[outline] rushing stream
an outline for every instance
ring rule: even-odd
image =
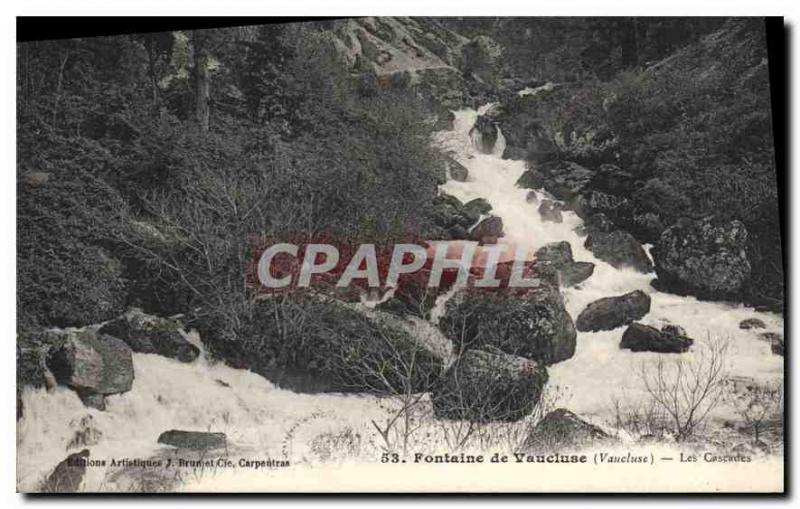
[[[591,302],[600,298],[619,295],[639,289],[651,296],[651,310],[640,322],[657,327],[667,323],[681,325],[692,338],[718,337],[729,341],[730,375],[760,379],[781,378],[783,368],[783,357],[772,355],[769,343],[758,339],[757,332],[739,329],[739,321],[756,316],[767,325],[766,331],[783,332],[783,320],[779,315],[759,312],[741,305],[700,301],[694,298],[658,292],[649,285],[655,274],[642,274],[633,270],[619,270],[596,258],[583,246],[586,236],[579,236],[573,229],[583,221],[572,212],[564,211],[562,224],[542,221],[535,204],[525,201],[529,190],[516,187],[516,181],[526,169],[524,161],[505,160],[500,157],[506,145],[501,132],[493,154],[482,154],[474,148],[469,133],[478,115],[488,110],[490,104],[478,110],[464,110],[455,113],[454,131],[439,133],[439,141],[470,171],[467,182],[447,181],[442,190],[465,202],[482,196],[492,205],[491,214],[502,217],[506,240],[535,249],[551,242],[569,241],[576,261],[589,261],[595,264],[594,274],[576,288],[564,289],[566,307],[573,319]],[[618,348],[624,327],[610,331],[578,334],[575,357],[550,367],[550,384],[559,386],[565,394],[561,404],[580,414],[602,417],[610,410],[612,398],[624,396],[634,398],[645,388],[637,375],[642,364],[650,362],[660,354],[636,353]],[[693,347],[686,355],[690,357],[698,351]],[[544,190],[537,190],[540,199]]]
[[[19,490],[35,490],[38,483],[68,454],[82,448],[69,446],[77,431],[86,428],[86,415],[98,433],[90,448],[94,458],[151,457],[163,449],[155,442],[161,432],[172,429],[224,432],[235,446],[275,458],[290,457],[296,460],[301,451],[291,449],[294,443],[307,443],[309,438],[347,425],[369,434],[369,419],[383,411],[375,398],[367,396],[328,394],[298,394],[278,388],[257,374],[211,363],[203,355],[190,365],[155,355],[135,353],[134,357],[135,379],[131,392],[109,397],[106,411],[85,408],[73,391],[60,386],[51,392],[26,388],[23,395],[24,415],[17,424]],[[514,184],[525,169],[524,162],[501,159],[504,143],[501,133],[494,154],[480,154],[473,147],[468,134],[479,112],[468,110],[456,112],[454,130],[438,133],[438,140],[470,171],[467,182],[448,181],[442,189],[464,201],[483,196],[493,206],[492,214],[502,217],[507,240],[535,248],[551,242],[567,240],[571,245],[576,260],[596,263],[594,274],[577,288],[563,290],[567,308],[574,319],[587,304],[601,297],[616,296],[639,288],[652,296],[651,312],[641,321],[653,325],[672,323],[684,327],[691,338],[718,336],[731,339],[730,367],[732,375],[765,379],[782,377],[783,358],[771,354],[769,343],[759,340],[756,333],[737,328],[742,319],[757,317],[767,323],[767,331],[783,332],[783,320],[777,315],[757,312],[744,306],[701,301],[655,291],[649,283],[656,275],[616,269],[596,258],[583,245],[585,239],[572,230],[582,221],[571,212],[565,212],[563,223],[542,222],[535,205],[525,201],[528,190],[517,188]],[[564,395],[558,404],[597,421],[610,418],[611,399],[624,393],[633,398],[642,393],[642,384],[636,375],[638,366],[655,358],[659,354],[635,353],[618,348],[623,328],[611,331],[578,334],[575,357],[550,367],[550,385],[561,389]],[[85,490],[136,489],[126,485],[110,486],[104,468],[89,468]],[[199,345],[197,335],[189,334],[190,339]],[[303,434],[306,439],[286,440]],[[685,356],[696,355],[694,348]]]

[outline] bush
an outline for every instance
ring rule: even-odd
[[[23,175],[18,181],[17,221],[18,323],[25,326],[40,324],[67,326],[78,326],[103,321],[114,317],[123,309],[125,301],[125,282],[122,276],[122,265],[110,252],[126,231],[126,208],[118,193],[100,180],[84,173],[80,179],[60,175],[50,176],[43,183]]]

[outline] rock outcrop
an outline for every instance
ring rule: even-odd
[[[556,198],[570,203],[585,191],[594,174],[593,172],[578,164],[570,161],[551,161],[536,165],[536,172],[540,177],[542,185],[537,187],[543,187]]]
[[[180,331],[180,324],[174,320],[159,317],[146,314],[139,309],[133,308],[118,318],[109,322],[99,329],[99,334],[106,334],[122,340],[135,352],[157,354],[184,362],[192,362],[199,356],[199,349],[184,338]]]
[[[574,262],[571,246],[566,240],[545,245],[535,253],[535,258],[538,263],[548,264],[554,267],[558,271],[561,285],[565,287],[569,287],[577,285],[590,277],[593,273],[595,265],[590,262]]]
[[[747,255],[747,231],[740,221],[719,222],[710,217],[700,220],[683,219],[663,232],[658,243],[653,250],[653,255],[659,288],[681,294],[690,294],[701,298],[722,300],[740,297],[750,277],[751,265]]]
[[[565,309],[563,298],[558,289],[558,276],[553,269],[536,265],[536,272],[540,278],[540,286],[515,293],[505,288],[499,291],[463,290],[449,299],[445,306],[445,313],[440,320],[439,326],[448,338],[461,350],[494,346],[507,353],[524,357],[548,364],[564,361],[574,355],[576,343],[576,332],[572,319]]]
[[[467,168],[459,162],[452,158],[448,158],[445,162],[445,166],[447,177],[456,181],[461,182],[466,182],[469,176],[469,172]]]
[[[585,421],[571,411],[563,408],[559,408],[549,413],[537,423],[524,442],[523,448],[527,450],[547,452],[556,451],[575,450],[600,443],[607,444],[613,442],[614,438],[600,428]]]
[[[762,329],[766,327],[765,323],[761,320],[757,318],[747,318],[749,319],[742,320],[739,324],[739,328],[743,330],[756,329]]]
[[[487,154],[493,153],[498,137],[498,130],[493,120],[487,115],[481,115],[477,117],[474,125],[470,131],[469,134],[473,144],[480,152]]]
[[[60,347],[51,352],[47,360],[47,365],[58,383],[69,387],[76,391],[86,405],[105,410],[105,396],[129,391],[132,386],[134,375],[131,350],[126,343],[119,339],[87,329],[79,331],[63,331],[66,337]]]
[[[573,206],[575,211],[578,216],[585,219],[595,214],[602,213],[617,225],[624,228],[631,224],[633,213],[633,206],[629,199],[593,190],[588,192],[577,197]]]
[[[546,368],[534,361],[491,349],[491,351],[471,350],[466,352],[448,369],[443,381],[432,393],[432,401],[435,414],[440,418],[478,422],[507,421],[517,421],[530,414],[535,407],[548,378]]]
[[[90,456],[90,451],[84,448],[81,452],[71,454],[57,465],[44,482],[41,487],[41,491],[45,493],[75,493],[79,491],[84,480],[87,466],[87,461]]]
[[[198,450],[211,450],[225,448],[227,444],[227,438],[225,433],[217,432],[207,432],[176,430],[170,430],[162,433],[158,438],[157,442],[161,444],[168,445],[183,449]]]
[[[538,208],[538,212],[543,222],[563,223],[562,208],[562,204],[548,199],[544,199]]]
[[[632,235],[624,231],[617,230],[609,233],[599,232],[593,232],[589,234],[584,244],[595,256],[616,268],[630,268],[642,273],[648,273],[652,271],[653,265],[643,248]]]
[[[591,303],[582,311],[575,322],[577,330],[582,332],[606,330],[611,330],[631,323],[645,316],[650,310],[651,300],[649,296],[640,290],[638,290],[619,296],[602,298]]]
[[[503,227],[503,222],[501,218],[496,216],[491,216],[484,219],[479,223],[470,231],[469,236],[470,240],[478,241],[482,244],[495,244],[500,237],[504,236]]]
[[[638,323],[632,323],[624,333],[619,347],[623,349],[628,349],[635,352],[647,351],[661,353],[681,353],[687,351],[693,343],[693,339],[672,333],[668,330],[659,330],[653,327]]]
[[[463,240],[467,238],[469,229],[480,219],[480,213],[473,208],[467,209],[462,202],[453,196],[441,192],[433,201],[433,211],[432,215],[434,223],[442,232],[442,236],[446,239],[459,240]]]

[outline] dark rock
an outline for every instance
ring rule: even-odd
[[[688,294],[707,299],[735,299],[740,297],[750,277],[751,267],[747,254],[747,242],[748,234],[743,223],[737,220],[725,222],[717,222],[711,217],[700,220],[682,219],[675,225],[664,231],[653,251],[656,272],[661,286],[669,291],[681,294]]]
[[[634,214],[632,224],[630,228],[633,235],[644,242],[652,243],[656,243],[665,229],[665,227],[659,215],[651,212]]]
[[[645,316],[650,310],[651,300],[649,296],[640,290],[638,290],[619,296],[602,298],[591,303],[581,312],[575,323],[577,330],[582,332],[606,330],[612,330],[618,327],[629,324]]]
[[[445,193],[441,193],[434,198],[432,215],[434,223],[439,227],[446,231],[454,226],[460,226],[461,228],[468,229],[478,221],[480,214],[473,209],[466,209],[464,205],[461,201],[454,197]]]
[[[71,454],[57,465],[41,486],[41,491],[47,493],[73,493],[78,492],[84,479],[87,466],[87,461],[90,455],[90,451],[84,448],[81,452]]]
[[[158,443],[173,446],[178,448],[196,450],[209,450],[225,448],[227,444],[226,433],[214,432],[206,432],[175,430],[170,430],[162,433],[158,438]]]
[[[451,240],[464,240],[469,237],[469,233],[467,229],[460,224],[454,224],[446,230]]]
[[[617,229],[613,222],[603,213],[597,213],[584,220],[584,228],[586,235],[593,232],[608,233],[615,231]]]
[[[593,172],[576,163],[569,161],[553,161],[540,164],[536,167],[537,172],[543,176],[544,186],[555,198],[569,202],[573,201],[576,197],[585,191],[593,175]]]
[[[435,415],[440,418],[481,422],[504,421],[508,422],[520,420],[531,413],[539,400],[542,390],[548,379],[546,368],[531,360],[495,351],[470,350],[464,353],[447,371],[442,382],[432,393],[432,401]]]
[[[530,189],[540,189],[544,187],[544,181],[542,177],[539,173],[534,170],[529,169],[524,172],[518,179],[516,182],[516,186],[521,188]]]
[[[747,318],[749,319],[742,320],[739,324],[739,328],[744,330],[753,329],[762,329],[766,327],[765,323],[761,320],[757,318]]]
[[[688,336],[684,328],[678,325],[670,324],[662,325],[661,332],[668,334],[676,335],[681,336]]]
[[[616,268],[632,268],[638,272],[647,273],[652,272],[653,266],[645,251],[632,235],[624,231],[618,230],[610,233],[594,232],[589,234],[584,244],[595,256]]]
[[[481,153],[490,154],[494,151],[495,144],[498,138],[498,130],[493,120],[487,115],[481,115],[477,117],[474,125],[470,131],[469,134],[473,144]]]
[[[561,268],[559,272],[561,276],[561,284],[565,287],[571,287],[579,284],[591,277],[595,268],[595,263],[578,261]]]
[[[461,351],[471,348],[484,348],[487,344],[496,347],[507,353],[524,357],[548,364],[564,361],[574,355],[576,343],[576,332],[572,319],[565,309],[562,295],[558,289],[558,274],[554,270],[536,265],[536,276],[540,278],[541,286],[517,293],[504,288],[499,291],[485,291],[465,290],[458,293],[446,302],[444,315],[438,324],[445,334]]]
[[[565,241],[560,241],[547,244],[541,248],[537,250],[534,256],[537,261],[545,263],[551,263],[557,268],[573,262],[573,254],[569,242]]]
[[[624,171],[614,164],[601,164],[597,171],[595,172],[591,181],[591,188],[614,195],[627,195],[632,191],[634,178],[630,172]]]
[[[646,325],[639,323],[632,323],[623,334],[620,346],[623,349],[628,349],[635,352],[646,351],[661,353],[681,353],[687,351],[693,343],[692,339],[687,337],[667,333]]]
[[[784,356],[784,339],[782,335],[780,335],[771,342],[771,350],[774,355]]]
[[[591,191],[580,196],[575,200],[574,207],[575,213],[580,217],[584,219],[601,212],[616,224],[625,227],[631,224],[633,209],[631,202],[626,198],[611,195],[597,191]]]
[[[64,331],[66,337],[62,346],[51,352],[47,360],[47,365],[58,383],[65,385],[75,390],[85,403],[91,406],[104,407],[103,396],[126,392],[131,389],[134,376],[131,349],[122,340],[90,330]]]
[[[784,338],[782,334],[774,332],[765,332],[760,334],[759,333],[759,338],[769,342],[771,346],[771,350],[773,354],[784,356]]]
[[[123,315],[100,328],[99,333],[113,336],[124,341],[134,352],[145,353],[152,353],[184,362],[192,362],[199,356],[199,349],[186,340],[180,333],[180,324],[173,320],[145,314],[141,310],[134,308]]]
[[[526,202],[532,204],[536,204],[538,201],[538,196],[536,192],[532,190],[526,194]]]
[[[470,232],[469,237],[471,240],[478,241],[482,244],[495,244],[499,238],[504,235],[503,228],[503,223],[500,217],[492,216],[484,219]]]
[[[608,444],[615,440],[600,428],[585,421],[567,409],[559,408],[549,413],[537,423],[524,442],[523,448],[527,450],[540,451],[558,451],[562,452],[566,449],[577,449],[601,443]]]
[[[446,164],[446,168],[448,176],[452,179],[459,182],[466,182],[468,178],[469,174],[468,169],[456,160],[452,158],[447,158]]]
[[[563,217],[561,211],[561,204],[546,199],[541,202],[538,211],[541,217],[542,221],[548,222],[561,223],[563,222]]]
[[[476,198],[464,204],[464,209],[465,209],[475,214],[482,215],[488,214],[492,210],[492,206],[486,199],[482,198]]]
[[[571,247],[569,243],[565,241],[561,241],[545,245],[535,253],[535,257],[538,262],[551,265],[558,271],[560,278],[560,282],[562,286],[569,287],[576,285],[590,277],[593,273],[595,265],[590,262],[574,262]]]

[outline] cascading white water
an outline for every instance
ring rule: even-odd
[[[777,314],[756,312],[746,306],[702,301],[655,291],[650,285],[655,275],[617,269],[593,256],[583,245],[585,240],[573,230],[582,221],[573,212],[563,212],[563,223],[543,222],[535,205],[526,201],[527,190],[516,187],[515,183],[526,169],[523,161],[505,160],[501,158],[505,143],[491,154],[482,154],[471,145],[469,133],[478,115],[487,111],[493,105],[487,105],[477,110],[464,110],[455,113],[454,130],[437,133],[437,141],[469,170],[467,182],[448,181],[441,189],[465,202],[477,198],[485,198],[493,207],[491,214],[502,217],[507,242],[528,245],[532,250],[551,242],[569,241],[576,261],[589,261],[595,263],[594,274],[577,288],[564,289],[566,306],[573,319],[591,302],[599,298],[618,295],[638,289],[648,293],[652,300],[650,313],[640,321],[654,327],[670,323],[682,326],[692,338],[718,337],[729,338],[731,345],[729,349],[731,375],[761,379],[781,378],[783,369],[783,358],[772,354],[769,343],[758,339],[756,332],[739,329],[738,324],[743,319],[756,317],[767,323],[767,331],[783,332],[783,319]],[[637,375],[643,362],[652,362],[659,354],[652,353],[635,353],[618,348],[624,326],[615,330],[592,333],[578,333],[576,353],[573,358],[550,367],[550,384],[560,386],[568,397],[559,403],[582,415],[608,417],[614,397],[636,398],[642,396],[644,387]],[[684,356],[697,355],[698,348],[694,348]],[[536,190],[540,199],[546,194],[544,190]]]

